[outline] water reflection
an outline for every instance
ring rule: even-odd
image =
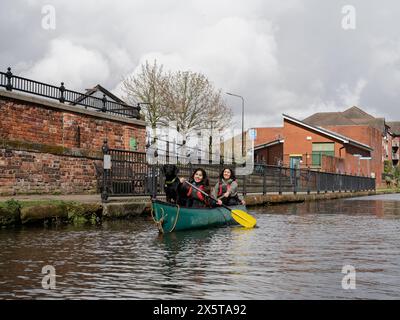
[[[0,231],[0,298],[139,299],[333,299],[398,298],[400,291],[400,280],[398,274],[400,262],[398,245],[400,238],[400,203],[397,198],[379,199],[367,198],[300,203],[259,208],[249,211],[258,219],[258,228],[248,229],[233,227],[178,232],[160,235],[151,219],[141,218],[131,221],[108,222],[98,226],[63,226],[47,228],[39,227],[4,229]],[[52,291],[42,289],[41,284],[42,277],[41,268],[48,264],[55,266],[57,274],[57,288]],[[357,290],[342,290],[342,267],[347,264],[352,265],[357,269]]]

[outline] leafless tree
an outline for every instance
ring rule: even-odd
[[[229,126],[232,118],[232,112],[222,99],[221,92],[216,90],[210,81],[202,74],[189,71],[163,72],[163,65],[158,65],[156,60],[151,66],[147,61],[141,67],[141,72],[136,75],[130,76],[123,81],[123,89],[127,96],[128,101],[132,103],[136,103],[136,101],[144,102],[143,108],[146,121],[155,129],[158,124],[168,124],[175,123],[179,132],[186,138],[193,130],[206,127],[213,123],[213,129],[219,129]]]
[[[231,111],[222,99],[220,91],[216,91],[211,82],[202,74],[189,71],[179,71],[174,73],[170,73],[167,78],[168,80],[164,82],[165,87],[163,91],[165,96],[164,101],[168,107],[166,115],[169,121],[175,121],[181,134],[185,137],[193,130],[207,127],[213,121],[215,130],[230,124],[232,117]]]
[[[165,78],[162,65],[158,65],[155,59],[151,66],[147,60],[141,67],[141,72],[135,75],[130,76],[123,80],[122,88],[126,95],[128,102],[135,104],[141,102],[141,106],[144,113],[145,119],[150,125],[153,130],[156,128],[157,124],[162,123],[165,118],[165,105],[163,101],[163,90]]]

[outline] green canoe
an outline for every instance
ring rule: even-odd
[[[167,233],[175,231],[204,228],[231,225],[239,224],[232,218],[231,212],[223,207],[209,208],[194,208],[182,207],[172,204],[157,200],[152,200],[152,216],[158,227],[160,232]],[[234,206],[231,208],[246,211],[246,207],[242,205]]]

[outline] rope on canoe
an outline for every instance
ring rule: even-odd
[[[161,233],[164,233],[163,227],[162,226],[164,222],[164,218],[168,216],[167,215],[166,216],[163,208],[160,208],[162,213],[161,217],[158,221],[155,219],[153,207],[152,205],[151,210],[151,215],[158,228]],[[171,229],[168,233],[172,232],[175,228],[179,217],[180,210],[180,206],[178,204],[177,206],[177,211],[175,221],[172,228]]]
[[[157,221],[155,218],[154,213],[153,206],[151,206],[151,215],[158,228],[160,233],[164,233],[162,226],[164,222],[165,213],[163,208],[160,208],[162,212],[162,214],[161,218]]]
[[[172,232],[175,228],[179,217],[180,207],[181,206],[177,205],[177,211],[175,221],[173,226],[169,232]]]

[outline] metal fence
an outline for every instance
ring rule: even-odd
[[[105,94],[100,98],[82,93],[66,89],[62,81],[59,87],[25,78],[13,75],[9,66],[7,73],[0,72],[0,87],[4,87],[8,91],[16,90],[40,96],[51,99],[57,100],[61,103],[69,102],[72,105],[80,105],[84,107],[116,116],[140,119],[140,104],[137,106],[133,106],[126,104],[108,100],[107,99]]]
[[[262,194],[275,193],[279,194],[288,193],[304,193],[349,192],[375,190],[375,178],[355,176],[314,171],[309,169],[295,169],[282,166],[273,166],[262,164],[256,164],[253,173],[249,175],[238,176],[239,191],[244,195],[249,194]],[[102,184],[101,190],[103,202],[110,196],[155,196],[164,194],[165,177],[161,173],[161,167],[170,160],[165,156],[158,156],[156,164],[149,164],[146,160],[146,153],[142,152],[110,149],[105,142],[102,153],[111,157],[111,169],[104,169],[102,176],[98,177]],[[197,167],[202,167],[207,173],[211,187],[215,184],[221,171],[225,164],[201,164],[191,163],[183,164],[185,159],[178,158],[177,165],[179,169],[179,176],[188,178]]]

